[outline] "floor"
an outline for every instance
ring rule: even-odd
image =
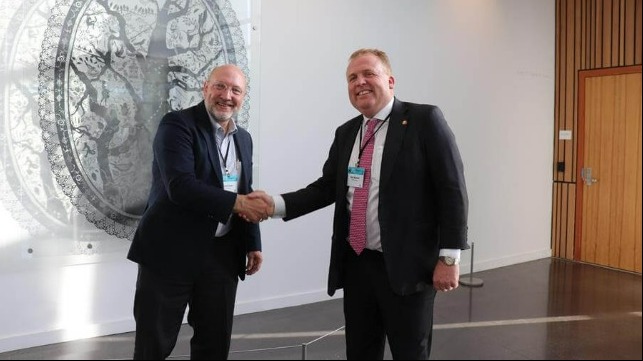
[[[477,273],[471,278],[463,276],[462,280],[483,282],[482,287],[462,287],[445,294],[438,294],[435,307],[435,323],[432,359],[489,360],[580,359],[642,360],[642,275],[628,273],[556,259],[539,260]],[[264,359],[285,360],[308,359],[344,359],[343,320],[341,298],[295,307],[236,316],[230,358],[234,360]],[[127,333],[0,353],[0,360],[89,359],[131,360],[134,333]],[[190,328],[184,325],[178,343],[170,359],[188,359]],[[385,359],[392,359],[388,350]]]

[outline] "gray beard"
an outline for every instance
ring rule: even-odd
[[[215,121],[220,122],[225,122],[230,120],[234,120],[237,116],[238,115],[238,111],[233,111],[228,117],[228,113],[220,114],[222,113],[217,112],[212,109],[208,109],[208,113],[213,117]]]

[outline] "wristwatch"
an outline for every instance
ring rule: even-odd
[[[439,259],[442,262],[446,265],[449,266],[451,266],[459,264],[459,259],[457,258],[452,257],[448,256],[440,256]]]

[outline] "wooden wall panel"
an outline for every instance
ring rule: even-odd
[[[636,64],[642,64],[643,58],[643,46],[642,48],[643,28],[642,24],[643,22],[642,14],[643,12],[643,6],[641,6],[641,1],[635,3],[636,14],[634,23],[635,27],[635,34],[634,51],[633,49],[635,59],[634,62]]]
[[[556,38],[554,122],[554,140],[552,218],[552,254],[556,257],[573,259],[574,249],[574,231],[576,166],[578,121],[577,97],[578,87],[578,71],[583,70],[640,65],[642,61],[642,20],[643,0],[556,0]],[[561,130],[572,131],[572,140],[560,140],[559,135]]]
[[[603,66],[612,67],[612,47],[613,41],[611,41],[613,37],[612,28],[613,15],[612,12],[612,0],[604,0],[602,9],[603,15],[603,22],[602,35],[601,37],[608,40],[603,42],[602,55],[602,62]]]
[[[573,259],[574,244],[576,189],[576,185],[572,183],[556,182],[553,188],[552,236],[552,253],[557,257]]]

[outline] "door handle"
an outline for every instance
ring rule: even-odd
[[[581,169],[581,177],[585,184],[585,185],[590,186],[593,184],[598,182],[597,178],[592,178],[592,168],[586,167],[585,167]]]

